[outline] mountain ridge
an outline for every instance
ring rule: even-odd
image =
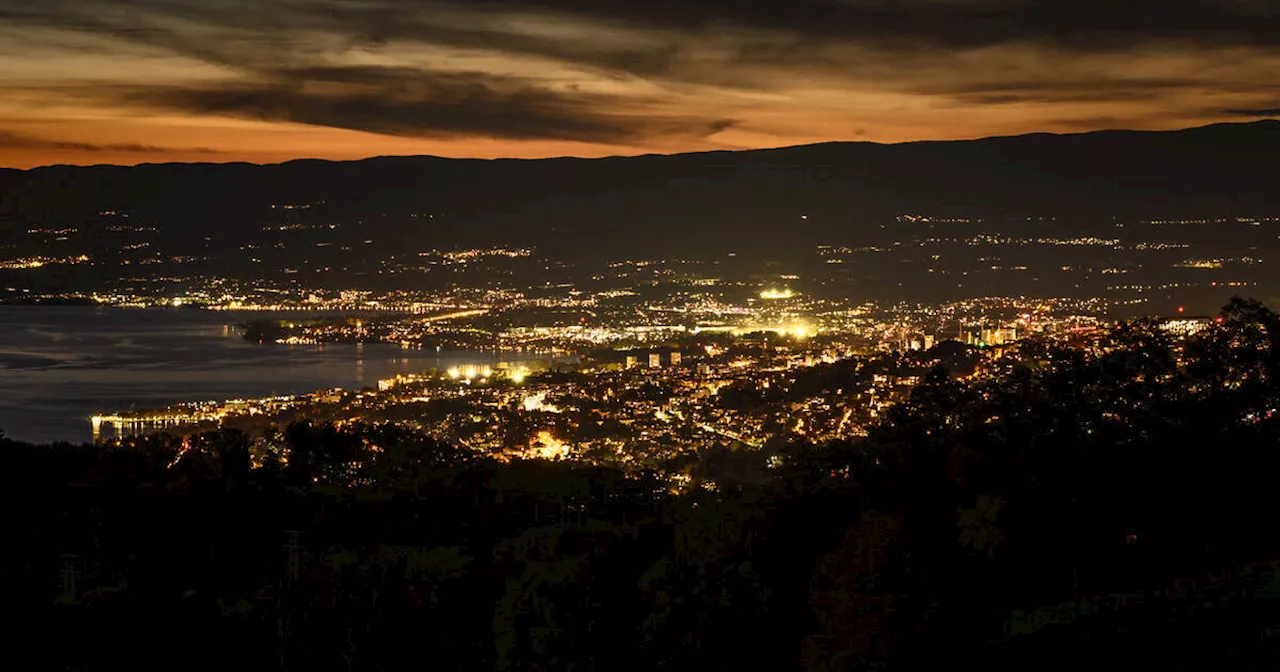
[[[245,166],[265,168],[305,163],[312,164],[346,164],[393,160],[431,160],[488,163],[510,162],[521,163],[548,161],[571,161],[598,162],[625,159],[666,158],[675,157],[780,152],[825,147],[897,147],[927,145],[949,145],[1043,138],[1077,138],[1103,136],[1145,136],[1190,133],[1214,129],[1258,127],[1280,129],[1280,117],[1246,122],[1222,122],[1171,130],[1128,129],[1118,128],[1067,133],[1051,132],[1033,132],[962,139],[927,139],[892,142],[838,140],[773,147],[741,149],[726,149],[665,153],[620,154],[596,157],[571,156],[531,157],[451,157],[427,154],[377,155],[355,159],[328,159],[316,157],[303,157],[268,163],[258,163],[249,161],[145,162],[134,164],[77,164],[55,163],[25,169],[0,166],[0,173],[16,172],[24,173],[49,169],[83,168],[130,168],[160,166]]]
[[[78,227],[98,221],[100,211],[116,211],[168,231],[175,246],[202,250],[221,244],[229,255],[258,239],[264,226],[285,224],[273,205],[313,204],[304,221],[341,223],[354,239],[393,241],[402,248],[504,244],[580,251],[584,255],[634,253],[680,255],[750,247],[766,253],[780,246],[808,246],[856,239],[858,233],[905,213],[974,218],[1041,216],[1091,219],[1280,214],[1280,193],[1271,177],[1280,163],[1280,121],[1268,120],[1170,131],[1098,131],[1074,134],[1035,134],[949,141],[823,143],[771,149],[583,159],[454,159],[442,157],[376,157],[355,161],[301,159],[278,164],[226,163],[177,163],[90,167],[68,166],[0,172],[0,246],[29,229]]]

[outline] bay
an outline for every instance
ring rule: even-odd
[[[11,439],[37,443],[90,441],[92,437],[91,415],[111,412],[162,407],[176,403],[299,394],[327,388],[357,389],[376,386],[379,379],[436,368],[496,363],[500,355],[493,353],[406,350],[389,344],[264,345],[245,341],[234,325],[255,318],[274,317],[263,313],[242,314],[184,309],[127,309],[102,307],[0,306],[0,429]]]

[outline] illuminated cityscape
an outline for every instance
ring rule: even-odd
[[[896,146],[854,143],[744,152],[534,161],[389,157],[365,161],[40,168],[10,173],[0,212],[0,415],[0,446],[13,470],[7,575],[33,642],[58,641],[30,657],[60,669],[506,670],[855,670],[1169,668],[1276,670],[1273,596],[1280,583],[1280,542],[1254,515],[1275,509],[1280,427],[1280,204],[1269,178],[1271,124],[1128,135],[1034,136]]]
[[[891,228],[871,229],[883,242],[867,246],[817,245],[799,257],[751,260],[722,256],[586,261],[555,258],[539,248],[503,246],[380,253],[371,239],[292,240],[288,234],[341,231],[343,222],[308,225],[297,218],[312,206],[271,206],[267,219],[286,212],[285,224],[262,225],[260,231],[285,238],[253,240],[240,246],[251,266],[263,266],[269,250],[286,261],[273,271],[211,275],[221,257],[168,254],[150,239],[162,227],[111,223],[116,242],[76,253],[87,238],[79,228],[30,229],[2,268],[31,275],[65,263],[121,270],[80,290],[42,291],[38,275],[7,288],[10,303],[75,303],[124,309],[199,309],[227,314],[229,332],[264,347],[314,347],[329,344],[380,344],[408,351],[492,353],[487,364],[407,373],[366,388],[230,401],[218,400],[151,409],[99,408],[91,423],[95,440],[236,426],[262,438],[302,417],[347,424],[396,420],[487,454],[523,454],[550,436],[558,442],[555,454],[571,458],[610,453],[641,461],[704,452],[726,438],[752,447],[796,437],[818,442],[856,438],[889,407],[903,399],[931,366],[941,363],[980,375],[1026,342],[1071,341],[1106,329],[1116,321],[1149,314],[1179,317],[1165,329],[1184,338],[1204,323],[1182,317],[1183,302],[1199,306],[1272,277],[1261,246],[1194,235],[1203,222],[1116,222],[1103,225],[1115,236],[1027,237],[994,232],[1026,223],[902,215]],[[1276,218],[1215,219],[1253,233],[1275,224]],[[433,421],[423,409],[444,404],[456,410]],[[834,376],[844,384],[806,389],[815,380]],[[345,287],[325,279],[334,271],[356,282]],[[103,222],[129,222],[120,212],[103,211]],[[142,276],[127,270],[139,264],[156,267]],[[392,284],[358,281],[370,272]],[[1085,255],[1074,259],[1058,248],[1080,248]],[[336,247],[334,260],[309,259]],[[894,266],[911,266],[908,274],[892,276]],[[1193,234],[1169,237],[1171,225]],[[930,301],[896,299],[911,295],[936,297]],[[901,291],[881,281],[894,276]],[[994,292],[1017,287],[1018,296]]]

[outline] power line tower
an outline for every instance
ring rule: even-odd
[[[61,576],[61,595],[60,599],[65,602],[74,602],[78,596],[78,591],[77,580],[80,575],[78,564],[80,557],[78,554],[68,554],[61,554],[62,561]]]
[[[286,530],[287,542],[281,548],[288,554],[285,570],[285,575],[282,579],[280,587],[276,592],[276,607],[277,633],[279,644],[278,653],[282,669],[286,667],[289,648],[290,611],[294,601],[291,596],[285,593],[291,593],[290,588],[294,585],[300,575],[301,553],[303,547],[300,542],[301,531],[297,530]]]
[[[288,553],[286,569],[286,583],[290,584],[297,580],[300,573],[300,554],[303,548],[300,543],[300,538],[301,532],[297,530],[285,530],[289,541],[281,548]]]

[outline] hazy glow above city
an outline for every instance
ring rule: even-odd
[[[779,9],[763,3],[585,3],[551,0],[530,3],[378,0],[299,0],[277,3],[199,0],[45,0],[0,8],[0,166],[188,161],[281,161],[303,157],[350,159],[379,155],[429,154],[460,157],[591,156],[768,147],[836,140],[899,141],[966,138],[1037,131],[1069,132],[1109,128],[1165,129],[1277,115],[1280,51],[1266,25],[1276,17],[1277,8],[1260,3],[1138,2],[1119,8],[1100,2],[1055,3],[972,0],[894,4],[808,0]]]

